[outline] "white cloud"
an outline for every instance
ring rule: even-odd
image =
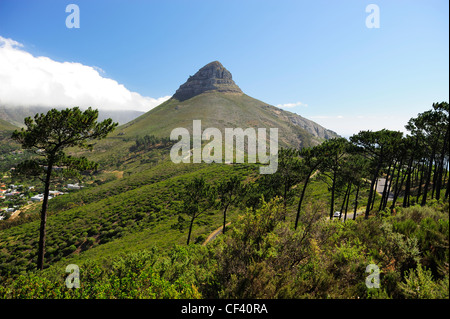
[[[300,106],[307,107],[308,105],[301,102],[295,102],[297,103],[292,103],[280,104],[276,105],[277,107],[282,108],[292,108],[298,106]]]
[[[130,110],[147,111],[167,100],[170,96],[155,98],[141,96],[139,93],[129,91],[125,86],[116,81],[102,76],[105,72],[97,66],[88,66],[73,62],[58,62],[46,57],[36,57],[22,49],[23,45],[11,39],[7,39],[0,36],[0,104],[11,106],[36,106],[65,107],[79,106],[83,108],[90,106],[101,109],[110,110]]]
[[[391,130],[401,131],[406,133],[404,126],[409,119],[408,115],[398,114],[387,116],[376,114],[361,115],[349,114],[343,115],[318,115],[306,117],[325,127],[334,131],[340,135],[346,137],[356,134],[360,131],[365,130],[369,130],[376,131],[385,128]]]

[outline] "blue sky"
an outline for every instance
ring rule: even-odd
[[[123,89],[137,94],[128,100],[145,105],[160,102],[159,98],[171,96],[186,79],[207,63],[218,60],[233,74],[233,78],[245,93],[272,105],[287,105],[282,108],[311,119],[345,136],[355,133],[362,129],[391,129],[402,130],[408,119],[430,108],[432,102],[449,101],[449,14],[448,1],[415,0],[377,1],[346,0],[341,1],[229,0],[100,1],[61,1],[28,1],[0,0],[0,37],[19,43],[9,48],[27,52],[34,57],[46,57],[57,62],[74,62],[94,68],[102,78],[112,79]],[[80,7],[80,28],[67,29],[65,8],[72,2]],[[380,28],[366,28],[366,6],[372,3],[380,7]]]

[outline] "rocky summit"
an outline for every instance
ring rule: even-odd
[[[185,83],[181,85],[172,98],[182,101],[186,100],[203,93],[207,92],[236,93],[241,94],[243,93],[233,80],[230,72],[218,61],[214,61],[204,66],[194,75],[189,77],[189,78]]]

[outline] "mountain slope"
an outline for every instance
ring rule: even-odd
[[[202,129],[209,127],[219,128],[223,133],[225,128],[279,128],[279,138],[281,146],[298,148],[316,145],[325,139],[337,137],[336,133],[326,129],[317,124],[298,115],[275,107],[244,94],[232,79],[231,73],[222,66],[219,62],[215,61],[202,68],[193,76],[189,77],[186,83],[182,84],[171,99],[162,104],[127,124],[117,129],[116,135],[131,137],[140,136],[147,134],[162,137],[168,137],[173,129],[179,127],[187,128],[192,133],[192,120],[202,120]]]
[[[258,100],[252,98],[244,94],[240,95],[215,92],[203,93],[185,101],[181,102],[173,98],[133,121],[117,129],[117,134],[128,136],[137,136],[145,134],[151,134],[161,137],[168,137],[173,129],[179,127],[187,128],[191,133],[193,120],[202,120],[202,128],[215,127],[224,132],[224,128],[279,128],[279,140],[282,145],[296,148],[314,145],[320,143],[321,138],[314,136],[304,129],[279,115],[284,115],[281,111]]]

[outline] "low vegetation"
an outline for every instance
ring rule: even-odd
[[[5,298],[448,298],[449,281],[448,274],[448,240],[449,236],[448,205],[433,208],[416,206],[398,210],[392,214],[386,214],[367,219],[360,218],[343,223],[320,218],[321,205],[310,205],[302,216],[297,230],[293,229],[292,224],[284,220],[283,207],[281,200],[262,203],[261,208],[247,210],[227,233],[207,246],[194,245],[184,246],[176,245],[163,250],[156,247],[120,255],[104,261],[84,260],[80,265],[80,289],[68,289],[65,284],[68,275],[60,262],[42,272],[31,271],[3,281],[0,287],[0,297]],[[382,269],[379,289],[365,286],[366,266],[373,263]]]
[[[127,142],[128,152],[111,157],[103,156],[103,171],[93,172],[85,189],[49,201],[45,258],[42,272],[35,270],[39,235],[39,207],[31,208],[14,220],[0,221],[0,298],[449,298],[449,240],[448,103],[440,103],[408,122],[409,135],[387,130],[361,132],[348,139],[336,138],[302,150],[280,149],[277,173],[260,176],[257,164],[173,164],[168,157],[170,142],[150,136]],[[68,264],[77,264],[80,270],[80,288],[66,288],[65,281],[68,275],[65,271]],[[381,270],[379,288],[370,288],[366,283],[369,264]],[[206,245],[202,245],[212,231],[231,222],[225,232]],[[376,186],[386,180],[384,188]]]

